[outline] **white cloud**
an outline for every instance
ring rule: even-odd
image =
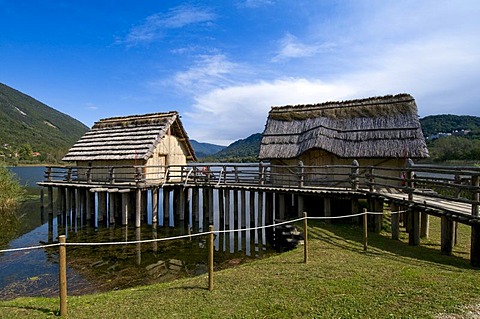
[[[228,85],[232,85],[232,81],[231,78],[234,73],[238,73],[238,70],[242,68],[239,64],[231,62],[222,54],[215,55],[201,55],[191,68],[185,71],[177,72],[174,76],[173,80],[178,87],[188,92],[205,92],[205,90],[215,87],[222,87]]]
[[[314,56],[322,48],[317,45],[308,45],[300,42],[296,37],[289,33],[287,33],[281,41],[280,39],[280,45],[281,47],[278,53],[272,60],[272,61],[276,62],[293,58],[297,58]]]
[[[166,30],[171,29],[183,28],[188,25],[206,23],[210,23],[217,17],[211,10],[203,8],[187,6],[186,5],[173,8],[167,13],[158,13],[148,16],[144,21],[144,22],[132,28],[123,40],[118,42],[128,45],[126,46],[134,46],[145,43],[149,43],[163,37]]]
[[[246,0],[241,4],[244,6],[248,8],[257,8],[274,4],[276,2],[272,0]]]

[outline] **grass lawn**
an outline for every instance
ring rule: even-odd
[[[469,267],[469,249],[470,229],[460,224],[458,243],[452,256],[440,255],[439,218],[431,217],[431,236],[418,247],[408,247],[406,235],[402,233],[402,241],[391,240],[388,233],[374,234],[369,232],[369,248],[367,252],[363,251],[362,230],[359,226],[328,224],[309,220],[309,263],[303,264],[303,247],[276,256],[254,261],[214,273],[214,291],[207,291],[208,280],[206,275],[165,283],[145,286],[99,294],[68,298],[68,317],[73,318],[434,318],[441,313],[461,313],[462,307],[480,303],[480,270]],[[57,315],[59,308],[59,298],[19,298],[14,300],[0,302],[0,318],[51,318]]]

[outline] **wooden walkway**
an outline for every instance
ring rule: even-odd
[[[471,265],[480,266],[480,188],[479,183],[480,167],[445,167],[413,164],[410,160],[408,166],[402,169],[375,167],[362,167],[355,161],[350,165],[336,165],[312,167],[301,165],[295,166],[274,166],[262,163],[254,164],[220,164],[216,165],[198,164],[163,167],[48,167],[43,181],[38,184],[47,187],[50,201],[53,208],[53,188],[57,188],[60,212],[76,212],[86,214],[87,218],[107,219],[111,223],[128,224],[129,216],[135,216],[135,226],[140,226],[146,212],[147,198],[151,198],[154,224],[159,213],[163,211],[164,224],[172,223],[168,212],[173,210],[176,226],[178,220],[183,224],[206,225],[214,222],[214,207],[218,207],[222,216],[234,210],[233,214],[262,214],[262,220],[268,221],[300,216],[306,210],[310,216],[335,216],[335,202],[351,202],[349,213],[359,213],[359,201],[367,201],[370,211],[383,211],[385,202],[408,211],[407,215],[410,244],[419,245],[422,228],[422,215],[434,215],[442,218],[442,252],[448,254],[452,252],[453,224],[457,222],[472,226]],[[374,228],[378,230],[381,224],[381,216],[375,216]],[[159,196],[163,196],[163,207],[159,207]],[[251,215],[251,220],[261,218]],[[121,219],[117,213],[121,209]]]

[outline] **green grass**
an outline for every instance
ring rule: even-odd
[[[439,251],[439,218],[431,218],[431,239],[423,241],[422,246],[412,247],[405,244],[405,234],[400,242],[391,240],[387,233],[377,234],[369,233],[369,248],[367,252],[363,251],[361,228],[355,226],[337,225],[309,222],[309,263],[303,264],[303,247],[276,256],[254,261],[214,273],[214,291],[207,291],[207,277],[203,276],[99,294],[68,298],[68,313],[70,318],[433,318],[440,313],[458,313],[464,305],[478,304],[480,292],[480,270],[469,267],[468,250],[469,228],[459,227],[459,240],[452,256],[442,256]],[[0,318],[50,318],[57,315],[59,307],[59,298],[20,298],[15,300],[0,302]]]

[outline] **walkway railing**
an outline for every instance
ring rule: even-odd
[[[330,189],[372,193],[381,192],[405,194],[411,202],[416,195],[433,200],[446,200],[471,206],[471,215],[479,218],[480,192],[480,167],[457,167],[415,164],[409,159],[404,168],[395,168],[383,166],[362,166],[355,159],[351,165],[336,165],[306,166],[301,162],[297,165],[273,165],[268,163],[232,164],[227,163],[213,164],[195,164],[160,166],[55,166],[47,166],[45,174],[45,181],[39,184],[44,186],[53,185],[71,184],[79,186],[130,187],[145,187],[164,186],[181,184],[185,186],[209,186],[213,187],[224,186],[275,187],[299,189]]]

